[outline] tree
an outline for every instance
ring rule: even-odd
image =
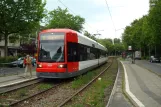
[[[6,57],[8,53],[7,50],[8,39],[9,35],[16,34],[27,34],[31,32],[37,28],[40,24],[39,24],[41,20],[44,16],[44,7],[46,3],[41,0],[0,0],[0,32],[1,38],[5,40],[5,57]]]
[[[84,31],[84,35],[96,41],[97,41],[97,38],[93,35],[88,32],[89,31]]]
[[[156,0],[154,5],[150,7],[149,14],[144,16],[143,17],[139,19],[135,19],[130,25],[131,26],[127,26],[122,36],[123,42],[127,48],[128,45],[132,45],[135,50],[139,50],[139,47],[143,53],[142,55],[146,56],[148,52],[148,55],[151,55],[151,53],[157,55],[161,54],[160,45],[161,47],[161,23],[161,0]],[[158,51],[157,49],[158,47]]]
[[[125,46],[125,49],[127,49],[130,44],[131,46],[132,41],[131,30],[131,26],[126,26],[126,27],[123,34],[122,35],[122,40]]]
[[[125,50],[124,46],[121,42],[119,43],[115,43],[114,46],[115,55],[119,55]]]
[[[155,3],[154,7],[151,8],[149,12],[149,19],[148,17],[149,25],[150,25],[153,32],[153,36],[155,43],[155,45],[159,44],[160,46],[161,42],[161,0],[157,0]]]
[[[114,45],[116,43],[120,43],[120,39],[118,38],[114,38]]]
[[[98,42],[104,46],[108,49],[108,53],[111,54],[114,49],[113,45],[111,41],[113,39],[108,39],[104,38],[106,39],[98,39]]]
[[[59,7],[58,8],[54,10],[49,12],[49,16],[47,18],[48,22],[46,26],[48,27],[46,28],[67,28],[75,30],[79,32],[83,29],[83,24],[85,23],[85,19],[77,15],[75,16],[69,13],[67,9],[64,9],[64,10]]]
[[[106,40],[110,42],[112,44],[113,44],[112,39],[108,38]]]

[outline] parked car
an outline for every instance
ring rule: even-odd
[[[155,56],[151,56],[149,61],[153,63],[153,62],[157,62],[160,63],[160,57],[156,56],[155,58]]]
[[[25,57],[22,57],[18,58],[19,63],[18,61],[18,67],[23,68],[25,67],[24,60]]]
[[[10,67],[17,67],[18,65],[18,61],[17,60],[9,63],[6,64]]]
[[[15,61],[9,63],[9,67],[17,67],[17,66],[21,68],[24,68],[25,67],[24,60],[25,57],[21,57],[19,58]],[[32,65],[35,66],[36,64],[36,59],[32,57],[30,57],[32,60]]]
[[[22,57],[17,60],[20,60],[18,64],[18,65],[20,68],[24,68],[25,67],[24,60],[25,57]],[[36,64],[36,59],[32,57],[30,57],[32,61],[31,64],[32,62],[32,66],[35,66]]]

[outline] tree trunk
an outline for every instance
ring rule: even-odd
[[[6,34],[4,35],[5,39],[5,59],[8,55],[8,34]]]
[[[150,45],[149,47],[149,58],[150,56]]]
[[[144,47],[144,58],[146,56],[145,53],[146,49]]]
[[[156,55],[156,45],[155,47],[155,57]]]

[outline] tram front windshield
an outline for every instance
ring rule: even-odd
[[[44,33],[40,35],[40,43],[39,47],[40,45],[38,60],[40,62],[64,62],[64,33]]]

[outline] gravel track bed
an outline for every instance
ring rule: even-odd
[[[72,88],[72,81],[67,83],[66,83],[57,87],[56,87],[53,89],[49,91],[37,96],[17,105],[14,106],[16,107],[56,107],[66,99],[72,95],[83,86],[83,85],[78,88],[74,89],[76,88]],[[96,69],[95,71],[99,72],[98,73],[106,67],[108,67],[106,66],[110,64],[108,63],[107,63],[102,66]],[[93,70],[92,72],[94,72]],[[86,75],[85,73],[84,75]]]
[[[27,98],[28,96],[32,96],[33,94],[41,92],[53,86],[53,84],[51,83],[42,82],[40,83],[36,83],[22,88],[8,92],[0,94],[0,106],[5,105],[9,105],[20,100]]]

